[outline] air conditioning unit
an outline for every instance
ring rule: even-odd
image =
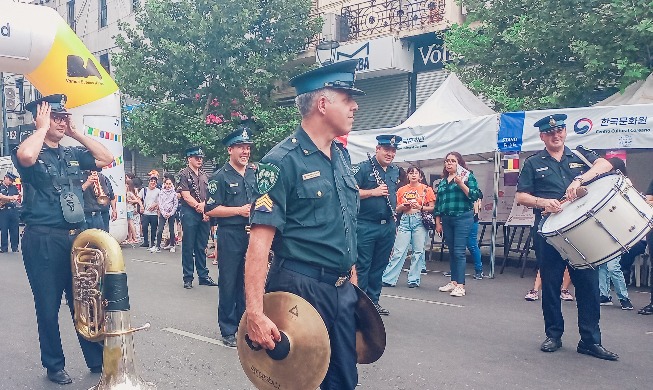
[[[349,30],[347,19],[339,15],[332,13],[327,13],[323,15],[324,23],[322,30],[323,41],[330,41],[343,42],[348,40]]]

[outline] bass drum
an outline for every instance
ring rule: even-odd
[[[539,232],[561,255],[574,268],[593,268],[621,255],[646,236],[653,226],[653,206],[647,203],[644,196],[637,191],[629,180],[619,172],[611,172],[597,176],[586,183],[587,195],[572,202],[563,204],[563,210],[559,213],[549,215],[540,222]]]

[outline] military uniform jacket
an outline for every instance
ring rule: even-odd
[[[0,183],[0,194],[7,196],[19,195],[19,192],[16,186],[12,184],[12,185],[7,186],[3,183]],[[5,206],[0,207],[0,211],[1,210],[11,209],[16,207],[16,203],[14,202],[9,202],[4,205]]]
[[[251,223],[274,226],[277,230],[273,244],[275,256],[305,262],[341,273],[348,272],[356,260],[356,223],[359,205],[358,187],[351,169],[349,154],[342,145],[332,141],[330,159],[318,149],[305,131],[300,127],[295,133],[274,147],[262,160],[258,166],[257,177],[257,185],[262,195],[255,203],[251,215]]]
[[[253,164],[249,164],[246,168],[244,177],[233,168],[228,161],[222,168],[209,178],[208,185],[208,197],[205,208],[205,212],[215,209],[218,206],[237,207],[254,202],[258,196],[255,171]],[[248,218],[239,215],[228,217],[216,217],[218,225],[222,226],[233,225],[245,225],[249,223]]]
[[[203,202],[207,200],[208,190],[208,177],[201,168],[196,175],[190,167],[186,167],[179,172],[179,176],[177,192],[181,193],[183,191],[189,191],[192,197],[196,199],[199,202]],[[188,209],[195,210],[187,204],[185,200],[182,197],[179,202]]]
[[[22,167],[17,158],[17,147],[12,153],[12,160],[20,175],[23,185],[23,198],[22,217],[26,225],[39,225],[67,229],[77,229],[82,223],[70,224],[64,218],[60,203],[60,196],[62,192],[72,191],[76,195],[83,207],[82,170],[100,170],[96,165],[95,158],[86,148],[61,146],[52,149],[44,144],[35,164],[29,167]]]
[[[393,218],[392,213],[387,204],[386,196],[375,196],[360,200],[360,206],[359,219],[364,220],[377,222],[381,220],[390,220]],[[388,187],[389,197],[393,210],[396,210],[396,195],[399,179],[399,168],[393,164],[390,165],[384,170],[373,155],[372,160],[379,175]],[[355,177],[360,189],[367,190],[373,189],[379,186],[373,172],[372,164],[369,159],[360,163],[354,167]]]
[[[520,174],[517,187],[517,192],[522,192],[530,194],[537,197],[548,199],[561,199],[565,194],[567,188],[571,183],[575,177],[582,174],[590,169],[582,160],[567,147],[565,146],[563,156],[559,162],[550,155],[546,149],[534,154],[525,161],[524,166]],[[600,157],[593,151],[580,147],[576,149],[592,163]]]

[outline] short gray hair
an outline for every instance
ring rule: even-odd
[[[308,115],[312,110],[316,100],[322,96],[324,96],[330,101],[328,102],[333,102],[335,97],[333,93],[330,89],[326,88],[316,90],[312,91],[299,95],[295,99],[295,104],[299,111],[301,116],[304,117]]]

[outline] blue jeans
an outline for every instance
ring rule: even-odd
[[[424,227],[421,221],[421,214],[418,212],[411,214],[406,214],[402,215],[397,232],[395,243],[390,258],[390,260],[383,274],[382,280],[387,284],[396,285],[404,263],[409,246],[412,246],[413,255],[408,276],[408,283],[420,285],[420,272],[425,266],[425,255],[424,250],[427,231]]]
[[[451,280],[459,284],[465,284],[466,248],[469,237],[469,232],[473,223],[473,211],[469,211],[457,216],[449,216],[443,215],[441,219],[443,230],[444,239],[449,249],[451,275]]]
[[[610,296],[610,278],[612,281],[617,295],[620,300],[629,299],[624,276],[620,264],[620,256],[598,266],[599,280],[599,286],[600,296]]]
[[[475,220],[471,226],[469,234],[467,243],[467,247],[474,261],[474,265],[475,273],[482,273],[482,261],[480,248],[478,242],[478,234],[479,222]]]

